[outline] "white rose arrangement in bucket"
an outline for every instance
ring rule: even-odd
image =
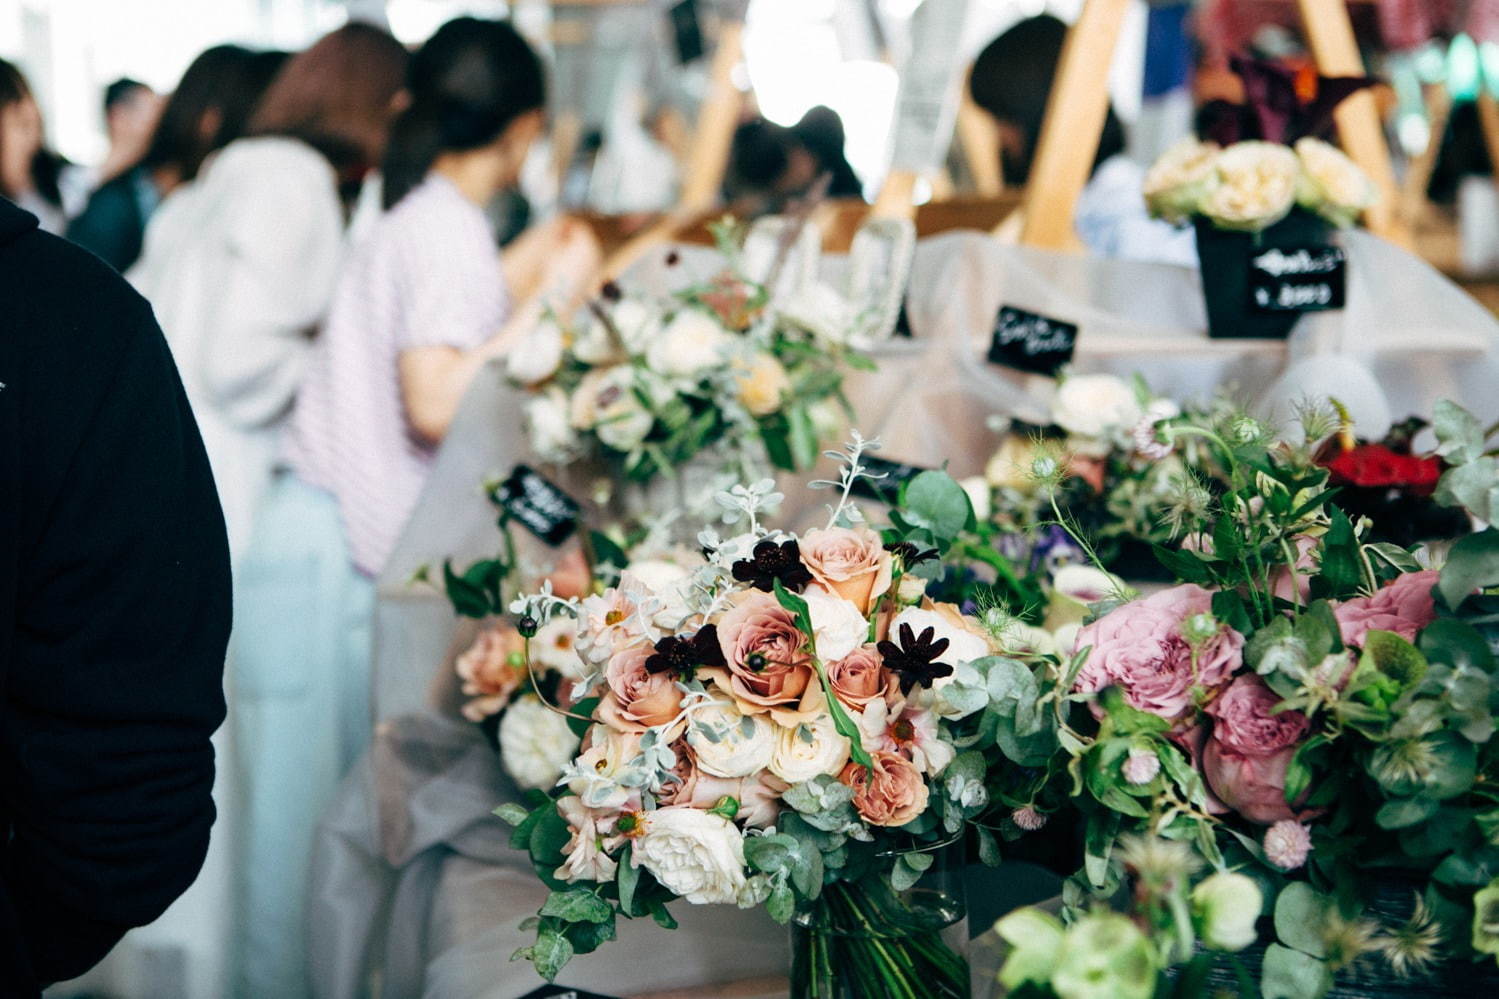
[[[1334,283],[1317,279],[1340,259],[1337,252],[1325,252],[1331,227],[1349,227],[1377,200],[1377,192],[1367,175],[1338,149],[1316,136],[1329,127],[1331,112],[1343,98],[1372,82],[1361,78],[1319,78],[1316,96],[1308,104],[1299,98],[1290,72],[1273,64],[1234,58],[1232,66],[1244,81],[1248,104],[1241,108],[1220,104],[1203,139],[1189,138],[1166,152],[1147,173],[1143,194],[1151,214],[1174,223],[1195,225],[1210,336],[1284,338],[1305,309],[1340,307],[1341,272]],[[1272,278],[1281,278],[1288,270],[1306,273],[1305,289],[1283,281],[1275,294],[1256,284],[1251,262],[1281,250],[1289,259],[1265,260]]]

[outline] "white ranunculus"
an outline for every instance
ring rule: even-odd
[[[1217,144],[1200,142],[1194,138],[1186,138],[1165,152],[1146,174],[1143,187],[1145,200],[1150,213],[1174,223],[1180,223],[1201,212],[1204,201],[1218,183],[1216,162],[1221,150]]]
[[[776,776],[792,784],[804,782],[824,774],[835,775],[842,770],[850,755],[850,741],[837,732],[835,724],[830,714],[818,714],[812,722],[794,726],[776,726],[774,749],[769,764],[769,770]]]
[[[1086,374],[1067,377],[1056,390],[1051,409],[1051,416],[1054,422],[1070,433],[1096,438],[1105,436],[1114,430],[1131,428],[1140,420],[1141,408],[1134,389],[1124,380],[1109,374]]]
[[[813,281],[803,286],[790,296],[779,310],[781,318],[788,324],[804,330],[827,343],[842,345],[849,344],[857,332],[857,312],[853,304],[835,289],[825,283]]]
[[[959,483],[966,493],[973,508],[975,516],[980,522],[988,520],[992,512],[992,499],[991,490],[987,479],[983,476],[973,476],[964,479]]]
[[[590,748],[579,755],[567,781],[568,789],[590,807],[600,809],[619,809],[630,799],[632,791],[621,782],[640,755],[640,738],[638,734],[620,732],[595,725]]]
[[[498,732],[498,741],[502,763],[506,770],[522,789],[549,789],[556,784],[566,765],[574,759],[579,746],[579,739],[571,730],[566,716],[549,708],[533,696],[523,696],[512,703],[502,716]]]
[[[1054,637],[1051,632],[1014,619],[1003,629],[998,638],[1003,652],[1013,655],[1050,655],[1056,652]]]
[[[812,584],[802,594],[807,603],[815,640],[815,652],[824,664],[839,661],[868,640],[869,623],[854,604],[838,596],[820,585]]]
[[[626,359],[622,346],[610,333],[605,324],[595,316],[589,321],[575,337],[571,345],[571,352],[578,361],[591,366],[600,366],[622,362]]]
[[[846,438],[849,427],[849,415],[840,402],[835,397],[828,397],[814,403],[808,407],[808,414],[819,441],[839,441]]]
[[[644,584],[661,602],[661,608],[654,616],[654,622],[666,631],[675,632],[691,614],[688,604],[688,598],[692,585],[693,573],[676,563],[663,559],[643,559],[632,562],[627,570]]]
[[[589,672],[579,655],[577,647],[577,620],[565,615],[558,615],[543,625],[531,639],[529,644],[533,661],[545,669],[554,670],[570,680],[582,680]]]
[[[1256,924],[1265,903],[1257,882],[1247,876],[1236,872],[1216,872],[1200,882],[1190,893],[1193,920],[1204,945],[1211,949],[1232,952],[1243,950],[1258,938]]]
[[[916,607],[909,607],[902,611],[891,622],[889,632],[892,642],[899,637],[901,625],[909,625],[914,636],[919,637],[925,629],[932,628],[934,632],[933,640],[946,638],[950,644],[939,660],[954,666],[975,661],[991,654],[991,650],[984,638],[955,625],[947,618],[935,611]],[[941,684],[944,680],[940,678],[935,682]]]
[[[631,854],[631,863],[644,867],[668,890],[694,904],[733,904],[746,882],[742,835],[733,823],[719,815],[685,806],[676,806],[651,811],[645,819],[645,832],[635,841]]]
[[[532,386],[542,383],[553,376],[560,366],[564,353],[563,333],[555,319],[548,317],[540,321],[507,357],[507,373],[512,380],[521,385]]]
[[[1302,167],[1297,190],[1297,201],[1302,207],[1315,212],[1334,224],[1347,227],[1353,224],[1361,213],[1377,201],[1378,192],[1366,173],[1339,149],[1323,141],[1308,136],[1297,141],[1294,148]]]
[[[642,404],[636,393],[635,370],[628,365],[621,364],[591,372],[585,376],[573,396],[570,415],[572,426],[580,430],[592,430],[604,444],[619,451],[628,452],[639,446],[654,424],[654,417]]]
[[[1235,144],[1220,154],[1216,161],[1218,183],[1204,200],[1201,212],[1221,229],[1259,231],[1283,219],[1294,204],[1300,167],[1296,154],[1287,146],[1261,141],[1248,141]]]
[[[724,699],[694,711],[687,735],[688,741],[695,751],[699,770],[713,776],[728,778],[746,777],[764,768],[769,764],[774,747],[774,727],[765,714],[744,715],[732,700]],[[704,732],[704,728],[711,729],[718,737],[716,741]]]
[[[626,348],[632,356],[642,355],[661,332],[661,319],[657,312],[640,301],[626,298],[607,310]]]
[[[646,362],[652,370],[668,377],[692,378],[726,362],[729,338],[718,321],[706,313],[693,309],[683,309],[667,325],[660,335],[654,338],[646,350]]]
[[[576,452],[579,442],[572,424],[569,400],[560,388],[554,386],[528,399],[524,406],[524,418],[532,447],[539,459],[551,463],[567,462]]]

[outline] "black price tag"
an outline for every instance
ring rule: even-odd
[[[1250,305],[1258,312],[1303,312],[1341,309],[1345,302],[1346,280],[1346,252],[1340,247],[1325,244],[1291,247],[1271,247],[1250,257]]]
[[[1011,306],[1002,306],[995,324],[988,355],[989,362],[1034,374],[1055,376],[1058,370],[1073,359],[1079,326]]]
[[[495,488],[493,496],[495,502],[513,519],[541,540],[554,547],[566,541],[579,526],[580,505],[562,490],[528,466],[518,464],[509,476]]]
[[[686,65],[702,57],[705,51],[697,0],[682,0],[670,8],[669,14],[679,63]]]
[[[859,477],[851,488],[851,492],[864,498],[893,505],[898,502],[901,485],[928,469],[921,467],[864,455],[859,460],[869,474],[879,478]]]
[[[519,999],[617,999],[614,997],[563,986],[547,985],[526,994]]]

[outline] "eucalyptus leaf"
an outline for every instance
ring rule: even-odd
[[[555,982],[557,976],[574,955],[574,948],[571,942],[561,933],[553,929],[544,929],[538,933],[537,941],[530,949],[530,957],[538,973],[549,983]]]
[[[515,802],[507,802],[494,809],[493,814],[512,826],[520,826],[530,816],[530,810]]]
[[[1274,912],[1274,925],[1278,938],[1289,947],[1314,957],[1326,957],[1326,943],[1323,936],[1323,929],[1333,902],[1304,882],[1291,882],[1282,889],[1277,897]]]
[[[927,470],[918,474],[905,485],[902,511],[909,523],[929,529],[939,540],[950,541],[966,528],[972,516],[972,509],[966,493],[951,476],[941,471]]]
[[[1434,800],[1423,798],[1396,799],[1385,802],[1378,810],[1375,816],[1376,824],[1385,829],[1403,829],[1424,822],[1436,813],[1440,804]]]
[[[1457,608],[1468,595],[1478,590],[1499,584],[1499,530],[1489,528],[1459,539],[1450,550],[1447,561],[1440,574],[1438,588],[1447,607]]]
[[[1432,497],[1441,505],[1463,509],[1483,522],[1490,523],[1499,512],[1499,458],[1485,456],[1448,469],[1440,479]]]
[[[602,923],[611,918],[612,909],[608,902],[587,888],[577,887],[562,891],[552,891],[540,910],[541,917],[553,917],[568,922]]]
[[[1333,981],[1332,971],[1325,962],[1301,952],[1273,943],[1267,950],[1263,960],[1261,976],[1261,996],[1265,999],[1318,999],[1331,989]]]

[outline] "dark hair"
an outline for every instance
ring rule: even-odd
[[[57,207],[61,207],[62,200],[59,182],[63,168],[69,164],[67,160],[42,146],[36,153],[30,165],[30,173],[37,192],[45,200]],[[18,67],[0,57],[0,109],[27,100],[34,99],[30,86]],[[12,198],[18,196],[20,192],[0,190],[0,195]]]
[[[150,90],[149,86],[139,81],[127,77],[118,79],[107,85],[104,92],[103,109],[106,116],[119,104],[127,100],[138,90]]]
[[[206,156],[242,135],[257,103],[288,56],[281,52],[255,52],[237,45],[220,45],[205,50],[190,64],[165,106],[141,165],[149,169],[174,167],[182,183],[194,179]],[[205,124],[210,113],[219,120],[211,133],[205,132]]]
[[[1047,14],[1021,20],[987,45],[974,62],[968,86],[974,102],[997,119],[1015,124],[1024,138],[1024,149],[1019,159],[1006,156],[1003,162],[1006,183],[1018,185],[1026,183],[1045,117],[1046,106],[1068,30],[1064,22]],[[1126,143],[1121,123],[1109,105],[1094,165],[1122,152]]]
[[[791,151],[797,141],[789,129],[769,121],[758,118],[740,124],[734,132],[726,181],[727,194],[730,200],[743,196],[762,194],[774,189],[790,165]]]
[[[843,122],[840,115],[830,107],[819,105],[808,110],[791,130],[794,137],[817,160],[819,172],[831,174],[827,196],[837,198],[858,197],[862,195],[862,185],[847,160],[845,150],[846,136]]]
[[[462,17],[444,23],[410,60],[407,83],[412,103],[395,121],[382,170],[384,206],[389,209],[421,182],[440,152],[476,150],[493,142],[518,118],[545,105],[545,80],[541,62],[530,46],[508,22]]]
[[[405,49],[388,32],[364,22],[351,22],[325,36],[308,49],[290,58],[276,75],[253,114],[246,134],[253,136],[285,136],[303,141],[323,154],[339,173],[354,172],[380,162],[388,135],[392,102],[400,90],[409,57]]]

